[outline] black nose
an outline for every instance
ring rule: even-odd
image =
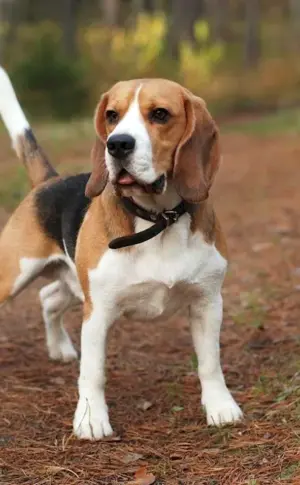
[[[108,152],[114,157],[118,159],[123,159],[133,152],[135,145],[135,140],[132,136],[125,134],[117,134],[109,137],[107,144]]]

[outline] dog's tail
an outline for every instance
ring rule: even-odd
[[[43,182],[52,177],[57,175],[57,173],[50,163],[37,142],[29,124],[21,108],[10,80],[5,70],[0,65],[0,113],[12,140],[13,147],[19,157],[23,162],[27,170],[31,183],[33,187]]]

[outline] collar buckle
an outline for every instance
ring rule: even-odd
[[[168,227],[169,225],[177,222],[179,218],[179,215],[177,211],[173,210],[166,210],[162,212],[161,211],[161,215],[167,222]]]

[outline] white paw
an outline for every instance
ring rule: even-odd
[[[215,426],[221,426],[225,424],[232,423],[239,421],[243,418],[243,414],[241,410],[227,389],[226,391],[220,392],[207,393],[203,395],[202,401],[202,405],[205,407],[207,420],[207,424]]]
[[[49,358],[53,360],[56,360],[64,362],[68,362],[74,360],[76,360],[78,357],[77,351],[75,349],[71,341],[68,336],[68,338],[65,338],[58,343],[56,344],[48,345],[48,348]]]
[[[80,398],[78,402],[74,418],[73,425],[74,434],[80,439],[93,440],[99,440],[105,437],[114,434],[110,424],[107,410],[107,406],[102,403],[97,404],[97,400],[89,400],[86,398]]]

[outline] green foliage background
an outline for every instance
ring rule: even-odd
[[[293,52],[288,50],[274,51],[273,40],[280,36],[280,22],[277,26],[264,24],[262,31],[262,41],[263,51],[258,65],[253,69],[246,68],[241,61],[242,54],[240,43],[232,41],[231,43],[211,42],[211,34],[208,22],[201,20],[194,24],[196,46],[183,41],[180,46],[180,56],[176,61],[167,56],[165,43],[168,21],[164,14],[158,13],[154,15],[140,14],[134,25],[127,27],[108,27],[100,23],[95,23],[80,27],[77,32],[78,54],[74,60],[66,55],[62,47],[62,31],[57,23],[49,21],[20,26],[13,44],[6,49],[4,64],[12,78],[25,109],[33,115],[49,118],[69,118],[91,113],[101,93],[118,80],[143,77],[167,77],[179,82],[207,100],[212,111],[218,114],[271,108],[286,107],[299,102],[300,96],[300,62]],[[3,36],[8,26],[3,24],[1,31]],[[238,24],[234,27],[238,30],[242,27]]]

